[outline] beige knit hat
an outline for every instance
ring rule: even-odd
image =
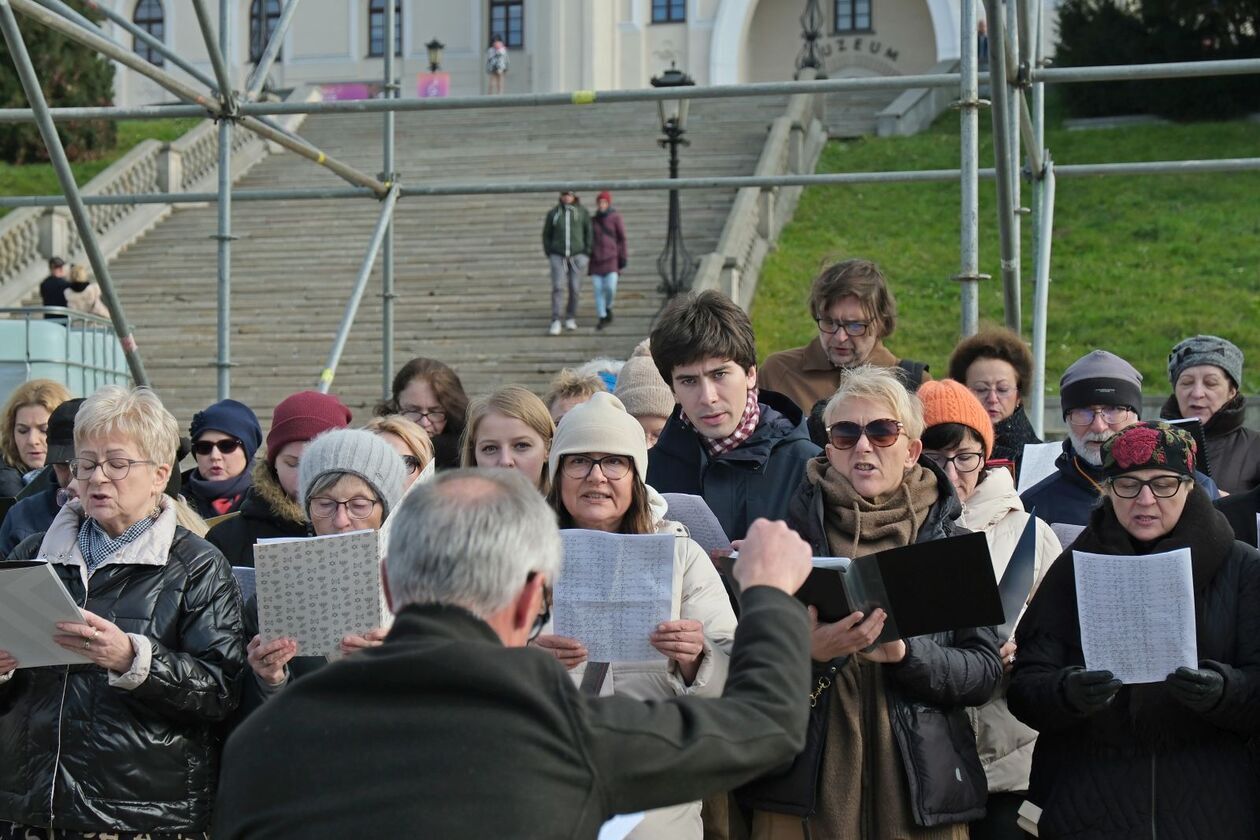
[[[632,417],[651,416],[670,417],[675,407],[675,399],[670,389],[663,379],[650,355],[634,355],[625,362],[619,374],[613,393],[621,402]]]
[[[640,479],[646,482],[648,452],[645,433],[638,421],[628,414],[620,400],[606,392],[595,393],[587,402],[574,407],[560,421],[553,441],[548,463],[550,479],[555,482],[562,455],[595,452],[622,455],[632,458]]]

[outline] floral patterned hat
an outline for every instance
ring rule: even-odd
[[[1180,474],[1193,476],[1195,469],[1196,442],[1190,433],[1161,421],[1145,421],[1130,426],[1114,435],[1102,445],[1103,467],[1104,474],[1109,478],[1143,469],[1163,469]]]

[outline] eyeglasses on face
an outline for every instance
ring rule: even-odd
[[[543,590],[542,608],[535,618],[528,640],[532,642],[539,636],[546,625],[550,620],[551,614],[550,609],[552,601],[552,591],[550,586],[544,583]],[[531,572],[527,580],[532,579],[536,572]]]
[[[599,466],[604,477],[612,482],[625,476],[629,471],[632,463],[629,457],[621,455],[608,455],[598,459],[582,454],[565,456],[562,465],[562,470],[567,477],[580,480],[588,477],[596,466]]]
[[[1163,475],[1146,480],[1142,480],[1129,476],[1120,476],[1108,480],[1109,485],[1116,496],[1126,499],[1137,498],[1141,493],[1143,487],[1149,487],[1156,498],[1169,498],[1176,495],[1183,483],[1193,480],[1186,476]]]
[[[961,452],[948,457],[941,453],[933,452],[924,452],[925,456],[944,471],[952,463],[956,472],[961,474],[973,472],[981,467],[984,461],[984,454],[973,452]]]
[[[845,450],[855,447],[864,434],[870,443],[879,447],[888,447],[893,445],[904,431],[902,422],[891,419],[878,419],[864,425],[848,421],[841,421],[833,424],[827,429],[830,442],[836,449]]]
[[[327,519],[335,516],[339,508],[344,506],[350,519],[361,520],[368,518],[379,503],[377,500],[357,496],[347,500],[337,500],[330,497],[312,497],[309,501],[310,510],[313,517]]]
[[[1091,425],[1096,417],[1101,416],[1107,425],[1112,425],[1123,422],[1134,412],[1129,406],[1102,406],[1096,407],[1073,408],[1066,414],[1069,421],[1073,426],[1084,427]]]
[[[402,459],[406,470],[409,475],[418,473],[422,468],[419,458],[412,455],[403,455]]]
[[[197,456],[209,456],[215,448],[224,455],[231,454],[244,446],[241,440],[229,438],[214,441],[206,440],[200,440],[193,443],[192,448],[193,453]]]
[[[414,422],[419,423],[426,419],[432,422],[438,422],[442,421],[446,418],[447,414],[444,409],[433,409],[425,412],[415,408],[404,408],[400,412],[401,416]]]
[[[865,335],[870,325],[870,321],[839,321],[829,318],[816,318],[815,320],[821,332],[830,335],[834,335],[842,329],[849,335],[855,337]]]
[[[1016,386],[1003,382],[990,385],[987,383],[978,383],[967,386],[982,402],[993,393],[1000,399],[1005,400],[1017,392]]]
[[[89,480],[99,466],[107,480],[121,480],[127,477],[133,465],[140,464],[153,464],[153,461],[121,458],[111,458],[104,461],[94,461],[89,459],[77,458],[67,462],[73,478],[77,480]]]

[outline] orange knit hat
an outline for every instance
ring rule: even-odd
[[[963,383],[950,379],[925,381],[919,388],[917,394],[923,404],[925,425],[928,429],[933,426],[950,423],[960,424],[976,431],[983,441],[986,459],[992,455],[995,437],[992,421],[975,395]]]

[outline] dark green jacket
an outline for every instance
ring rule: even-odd
[[[650,703],[621,696],[590,698],[579,693],[568,673],[554,658],[538,648],[505,648],[486,623],[457,607],[405,607],[383,645],[337,661],[291,685],[253,715],[233,735],[226,746],[214,837],[223,840],[281,838],[412,837],[459,838],[593,838],[608,816],[692,801],[729,789],[791,759],[804,743],[809,675],[809,638],[804,609],[795,599],[767,586],[746,590],[724,695],[720,698],[679,697]]]
[[[543,250],[547,256],[556,255],[568,257],[581,254],[591,256],[593,244],[592,222],[588,212],[578,204],[566,205],[559,202],[555,207],[548,211],[542,233]]]

